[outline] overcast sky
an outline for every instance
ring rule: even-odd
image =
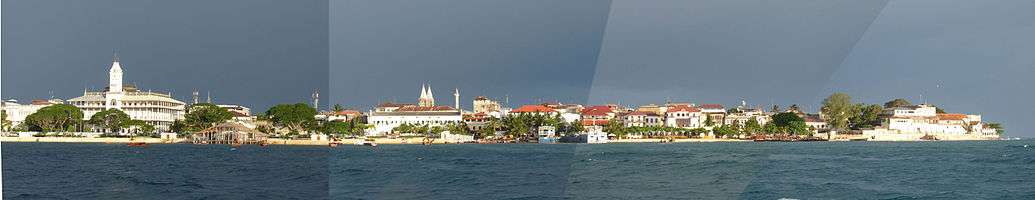
[[[113,49],[119,49],[128,81],[146,89],[169,91],[185,102],[191,90],[211,91],[218,103],[242,104],[261,111],[276,103],[308,102],[312,90],[323,90],[323,105],[340,104],[364,111],[380,101],[416,102],[421,83],[432,84],[438,104],[453,104],[452,89],[460,88],[463,106],[468,109],[473,96],[483,95],[498,99],[509,97],[512,106],[545,101],[636,104],[663,103],[667,100],[735,105],[743,98],[751,105],[798,104],[814,112],[823,98],[836,90],[846,92],[862,103],[880,103],[898,97],[940,105],[950,112],[983,113],[985,120],[1004,122],[1011,134],[1033,136],[1035,107],[1025,106],[1034,94],[1030,88],[1035,68],[1035,2],[1027,0],[973,1],[965,0],[892,0],[888,1],[824,0],[767,1],[763,0],[567,0],[449,0],[415,1],[398,0],[284,1],[227,0],[219,1],[134,1],[128,0],[58,1],[4,0],[2,6],[2,98],[25,100],[54,96],[68,99],[79,95],[84,87],[103,88]]]
[[[84,88],[103,89],[106,85],[113,52],[116,48],[120,56],[126,83],[135,83],[141,89],[171,92],[178,100],[189,102],[192,89],[200,90],[203,102],[207,93],[211,91],[215,103],[238,104],[251,107],[260,113],[274,103],[309,102],[310,95],[316,88],[327,92],[327,1],[235,0],[209,1],[205,0],[149,1],[123,0],[49,0],[45,1],[25,0],[5,0],[2,4],[2,98],[25,101],[50,97],[50,91],[57,98],[68,99],[82,95]]]

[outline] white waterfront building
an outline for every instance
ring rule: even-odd
[[[171,94],[148,91],[141,91],[133,85],[123,85],[123,71],[117,54],[113,59],[109,72],[109,83],[105,90],[101,91],[91,91],[85,90],[82,96],[67,100],[68,104],[79,107],[83,111],[85,120],[97,113],[107,109],[119,109],[126,113],[131,119],[140,120],[155,127],[157,131],[166,132],[175,120],[183,119],[185,107],[185,103],[172,98]]]
[[[3,131],[8,131],[13,128],[18,126],[24,122],[26,117],[36,112],[40,109],[49,106],[57,104],[61,104],[64,102],[60,99],[40,100],[34,100],[29,104],[19,104],[16,100],[10,99],[12,100],[7,100],[0,103],[0,110],[3,110],[7,116],[6,120],[8,120],[11,122],[10,127],[3,127]]]
[[[407,104],[384,103],[375,107],[368,115],[368,122],[374,126],[372,130],[368,130],[367,136],[384,136],[393,132],[391,130],[403,124],[422,125],[428,125],[429,127],[444,126],[449,124],[462,122],[463,118],[460,109],[447,106],[436,106],[432,91],[430,86],[422,86],[421,94],[418,100],[419,105]],[[455,100],[454,102],[455,106],[459,106],[459,92],[455,89],[454,96]]]

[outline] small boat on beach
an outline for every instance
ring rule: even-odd
[[[373,139],[364,139],[366,140],[356,142],[356,145],[367,146],[376,147],[377,145],[374,141]]]
[[[147,143],[143,142],[131,142],[127,143],[127,146],[132,147],[147,147],[148,145]]]

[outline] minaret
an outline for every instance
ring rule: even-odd
[[[319,110],[319,91],[317,88],[312,95],[313,101],[313,106],[318,112]]]
[[[212,102],[211,92],[209,90],[207,93],[207,98],[206,103],[207,103],[211,104]]]
[[[199,102],[199,91],[198,93],[197,89],[194,89],[192,93],[192,104],[193,102],[192,106],[194,104],[198,104]]]
[[[461,110],[460,107],[459,103],[460,101],[459,92],[458,88],[455,88],[454,94],[454,98],[455,102],[454,103],[455,109],[459,110],[457,111]]]

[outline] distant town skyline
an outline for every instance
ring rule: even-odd
[[[196,0],[148,2],[107,0],[89,1],[5,1],[2,8],[2,98],[25,101],[52,96],[67,99],[81,95],[83,89],[102,89],[113,49],[117,49],[124,63],[127,83],[134,83],[142,89],[170,92],[179,100],[189,101],[192,90],[212,94],[217,103],[248,105],[258,114],[277,103],[310,103],[313,90],[320,90],[323,110],[337,103],[362,111],[387,100],[416,104],[421,83],[431,83],[435,94],[450,94],[459,87],[462,107],[469,108],[475,95],[501,100],[509,97],[511,107],[545,101],[585,104],[619,103],[633,105],[671,101],[736,105],[744,98],[750,105],[800,105],[813,113],[825,96],[833,92],[848,92],[856,102],[881,103],[896,98],[907,98],[917,104],[927,100],[951,112],[980,113],[989,121],[1002,122],[1011,135],[1035,136],[1034,108],[1018,106],[1035,97],[1025,86],[1035,84],[1029,76],[1035,73],[1035,41],[1027,36],[1034,35],[1035,2],[1020,0],[981,2],[959,0],[813,1],[630,1],[626,0],[526,1],[345,1],[259,2],[239,0],[213,2]]]

